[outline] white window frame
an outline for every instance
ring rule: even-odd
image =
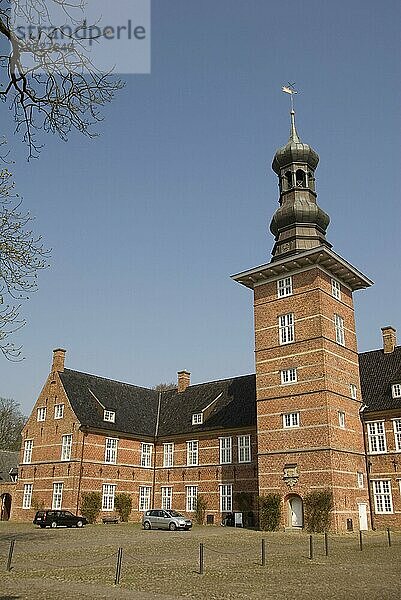
[[[38,422],[42,422],[46,420],[46,407],[39,407],[37,410],[37,420]]]
[[[391,489],[391,484],[390,480],[373,480],[372,483],[373,487],[373,491],[375,511],[376,514],[389,514],[393,513],[393,507]]]
[[[141,466],[147,468],[151,468],[152,466],[153,443],[146,443],[142,442],[141,445]]]
[[[363,489],[364,487],[364,476],[363,472],[357,472],[357,485],[359,489]]]
[[[162,486],[161,489],[161,508],[164,510],[171,510],[172,508],[172,492],[173,488],[170,486]]]
[[[288,368],[290,369],[285,369],[280,371],[281,383],[282,385],[286,385],[294,383],[297,383],[297,369],[295,368]]]
[[[350,386],[350,394],[352,399],[355,400],[357,399],[357,386],[355,384],[351,383]]]
[[[294,313],[288,313],[283,315],[279,316],[279,341],[280,345],[285,345],[294,342],[295,337],[294,324]]]
[[[345,412],[343,411],[338,411],[338,420],[339,426],[341,429],[345,429]]]
[[[392,397],[395,398],[400,398],[401,396],[401,383],[397,383],[392,385]]]
[[[397,452],[401,452],[401,420],[400,418],[398,419],[393,419],[393,426],[395,442],[395,449]]]
[[[67,461],[71,460],[72,448],[72,434],[66,434],[62,436],[61,443],[61,461]]]
[[[106,422],[109,422],[114,423],[115,421],[115,412],[110,410],[105,409],[104,412],[103,420]]]
[[[107,464],[116,464],[117,462],[118,440],[118,438],[106,438],[105,441],[105,457],[104,462]]]
[[[345,331],[344,320],[342,316],[334,313],[335,340],[338,344],[342,346],[345,346]]]
[[[184,487],[186,487],[186,512],[195,512],[196,508],[196,504],[198,495],[198,486],[190,485]]]
[[[116,486],[115,484],[104,483],[102,487],[102,511],[109,512],[114,510],[114,506]]]
[[[203,424],[203,413],[194,413],[192,416],[192,425],[196,425]]]
[[[238,463],[247,463],[251,462],[251,438],[250,434],[247,434],[238,436]]]
[[[54,409],[54,419],[62,419],[64,415],[64,404],[60,403],[61,404],[55,404]]]
[[[167,467],[166,468],[175,466],[174,465],[174,445],[173,441],[168,443],[164,443],[163,446],[163,467]]]
[[[367,422],[368,441],[369,449],[370,454],[382,454],[387,452],[386,436],[385,431],[385,426],[384,421],[374,421],[370,422]]]
[[[29,439],[24,441],[24,446],[23,461],[21,461],[25,464],[30,464],[32,460],[33,440],[34,439]]]
[[[187,441],[187,466],[197,466],[199,463],[199,444],[198,440],[189,440],[191,441]]]
[[[341,300],[341,285],[339,281],[333,278],[331,280],[331,295],[335,298],[339,300]]]
[[[291,296],[293,293],[292,280],[292,276],[288,276],[277,281],[277,297],[280,298]]]
[[[220,512],[232,512],[232,488],[233,488],[232,484],[222,484],[218,487],[220,487]]]
[[[283,414],[283,427],[284,429],[288,429],[299,428],[300,426],[300,415],[299,411],[294,411],[296,412],[287,413]]]
[[[63,490],[63,482],[57,482],[53,483],[52,505],[52,510],[59,510],[62,508]]]
[[[151,491],[151,486],[140,486],[139,489],[139,511],[143,512],[150,509]]]
[[[24,484],[23,491],[22,509],[30,509],[32,501],[33,485],[32,483],[26,483],[28,484]]]
[[[219,448],[220,464],[232,464],[232,436],[219,437]]]

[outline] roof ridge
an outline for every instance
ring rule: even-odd
[[[238,379],[249,377],[256,376],[256,373],[248,373],[250,374],[234,376],[211,381],[207,381],[194,384],[189,386],[185,389],[194,388],[198,386],[217,383],[233,380]],[[174,391],[172,390],[164,390],[167,391]]]
[[[157,393],[157,390],[143,386],[141,386],[131,383],[121,381],[105,377],[90,373],[83,372],[67,368],[66,367],[62,373],[61,371],[61,375],[64,372],[77,373],[75,374],[85,375],[91,377],[96,377],[94,378],[100,379],[104,381],[108,381],[114,383],[127,386],[154,392]]]
[[[399,346],[395,346],[393,352],[384,353],[383,350],[383,348],[373,349],[375,350],[370,350],[363,352],[359,352],[358,355],[359,356],[370,354],[377,353],[381,352],[383,355],[391,356],[390,355],[397,351],[400,351],[401,349],[401,345],[397,345]]]

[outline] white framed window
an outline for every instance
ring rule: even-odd
[[[63,483],[61,482],[57,482],[53,484],[52,509],[57,510],[61,509],[62,505],[63,489]]]
[[[392,385],[392,396],[393,398],[397,398],[401,397],[401,384],[399,383]]]
[[[29,440],[25,440],[24,444],[23,463],[27,464],[31,463],[32,458],[33,440],[31,439]]]
[[[297,382],[297,369],[295,368],[292,368],[283,370],[280,371],[281,379],[281,384],[286,384],[293,383]]]
[[[146,510],[150,509],[151,491],[151,487],[149,486],[140,486],[139,489],[139,510],[142,511],[146,511]]]
[[[174,463],[174,443],[164,443],[163,446],[163,467],[173,467]]]
[[[46,407],[39,407],[37,410],[37,421],[45,421],[46,417]]]
[[[107,422],[111,422],[114,423],[115,421],[115,412],[110,410],[104,410],[104,415],[103,420]]]
[[[203,424],[203,414],[201,413],[194,413],[192,416],[192,424],[194,425]]]
[[[161,508],[164,510],[171,510],[172,508],[172,487],[161,487],[161,497],[162,499],[161,504]]]
[[[384,425],[384,421],[378,421],[374,422],[367,422],[369,451],[372,453],[383,453],[387,452],[385,432]]]
[[[354,384],[350,384],[350,394],[352,399],[355,400],[357,399],[357,386]]]
[[[68,461],[71,459],[72,441],[72,434],[62,435],[61,454],[61,460],[64,461]]]
[[[187,441],[187,465],[190,466],[194,466],[198,465],[198,455],[199,445],[197,440],[193,440],[191,441]]]
[[[117,460],[117,455],[118,439],[116,438],[106,438],[105,443],[105,463],[114,464],[116,464]]]
[[[32,498],[33,484],[29,483],[28,484],[24,484],[23,493],[22,508],[25,509],[29,509],[31,508]]]
[[[290,413],[287,413],[283,415],[283,427],[286,428],[292,428],[299,427],[300,425],[300,421],[299,412],[294,412]]]
[[[152,467],[152,458],[153,444],[149,443],[141,443],[141,466],[144,467],[148,468]]]
[[[334,279],[331,279],[331,283],[332,295],[333,297],[339,300],[341,300],[341,287],[340,282]]]
[[[340,315],[336,314],[334,315],[335,337],[337,343],[343,346],[345,346],[345,335],[344,320]]]
[[[230,464],[232,461],[232,438],[230,437],[221,437],[220,439],[219,437],[220,457],[220,464]]]
[[[363,472],[357,472],[357,482],[358,488],[363,489],[364,487],[364,476]]]
[[[277,280],[277,292],[278,298],[286,297],[292,295],[293,292],[292,287],[292,277],[290,276],[285,278]]]
[[[390,480],[373,480],[373,490],[374,498],[375,512],[379,514],[388,513],[392,513],[393,511],[391,489]]]
[[[293,313],[288,313],[279,317],[279,341],[280,345],[288,344],[294,341],[294,317]]]
[[[401,452],[401,419],[394,419],[393,422],[394,433],[395,441],[395,447],[396,451]]]
[[[186,486],[186,511],[189,512],[194,512],[196,509],[196,505],[198,493],[198,487],[196,486]]]
[[[220,512],[232,512],[232,484],[221,484],[220,487]]]
[[[116,485],[112,484],[103,484],[102,489],[102,511],[114,511],[114,501],[115,495]]]
[[[249,434],[245,435],[238,436],[238,462],[241,463],[251,462],[251,436]]]
[[[338,417],[339,427],[343,429],[345,429],[345,412],[341,411],[338,411]]]
[[[64,414],[64,404],[56,404],[54,407],[54,419],[59,419],[63,418]]]

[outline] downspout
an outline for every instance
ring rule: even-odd
[[[152,500],[151,505],[154,509],[155,492],[156,472],[156,447],[159,428],[160,411],[161,405],[162,392],[159,390],[158,403],[157,416],[155,429],[154,440],[153,464],[153,468],[152,491]]]
[[[360,415],[362,423],[363,433],[364,448],[365,460],[365,465],[367,478],[368,498],[370,514],[370,518],[371,528],[373,531],[375,530],[374,515],[372,499],[371,491],[370,468],[371,463],[368,460],[365,423],[363,414],[364,406],[360,411]]]
[[[87,433],[83,431],[82,430],[83,435],[81,453],[80,461],[79,474],[78,486],[77,493],[76,514],[78,514],[79,510],[79,500],[81,487],[81,483],[83,470],[83,461],[84,451],[85,439],[87,435]]]

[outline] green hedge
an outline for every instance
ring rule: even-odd
[[[315,491],[308,494],[304,497],[304,508],[305,522],[307,530],[311,532],[320,532],[329,531],[331,520],[331,515],[334,505],[332,492],[328,490],[323,490],[321,491]]]
[[[279,529],[281,517],[281,508],[282,500],[280,494],[267,494],[269,495],[259,497],[259,524],[261,529],[267,531],[275,531]]]

